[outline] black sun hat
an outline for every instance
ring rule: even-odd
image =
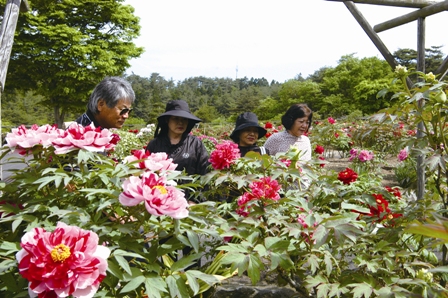
[[[164,113],[160,115],[157,119],[160,121],[164,116],[176,116],[181,117],[198,122],[202,122],[202,120],[191,113],[188,104],[183,100],[171,100],[166,104],[166,108]]]
[[[266,135],[267,132],[268,131],[259,125],[257,115],[251,112],[246,112],[241,114],[237,117],[235,128],[233,132],[231,133],[230,137],[234,142],[238,142],[239,135],[239,131],[240,131],[248,127],[257,127],[258,129],[258,138],[261,138]]]

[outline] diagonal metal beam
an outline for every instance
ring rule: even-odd
[[[404,7],[413,8],[422,8],[433,4],[438,3],[438,1],[420,0],[353,0],[352,2],[356,3],[367,4],[379,5],[388,6]],[[343,2],[346,0],[325,0],[328,1]]]
[[[384,44],[381,39],[378,35],[372,28],[353,2],[354,1],[344,1],[344,3],[348,9],[372,41],[383,56],[384,58],[389,64],[394,71],[398,64],[393,56]],[[407,82],[408,86],[412,86],[413,84],[412,82],[408,77]]]
[[[379,24],[373,27],[374,31],[378,33],[398,26],[417,20],[417,19],[426,17],[443,11],[448,9],[448,0],[434,4],[404,15],[390,20]]]
[[[448,68],[448,56],[447,56],[439,67],[436,69],[435,74],[441,74],[441,76],[437,79],[441,80],[446,76]]]

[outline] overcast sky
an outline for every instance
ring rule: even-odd
[[[135,7],[135,14],[140,17],[141,35],[134,43],[145,48],[145,52],[139,59],[132,59],[128,74],[133,73],[143,77],[148,77],[153,73],[158,73],[167,80],[171,78],[176,81],[195,76],[240,78],[245,77],[264,78],[281,82],[292,79],[300,73],[304,78],[325,66],[336,66],[338,61],[343,55],[352,54],[359,58],[376,56],[383,59],[383,57],[343,3],[320,0],[225,0],[126,0],[125,3]],[[380,37],[391,53],[400,48],[417,48],[417,21],[413,22],[379,33]],[[441,45],[443,53],[448,54],[448,16],[446,11],[426,17],[426,47]],[[411,12],[415,9],[363,4],[356,5],[372,27],[383,22]]]

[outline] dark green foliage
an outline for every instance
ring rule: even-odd
[[[133,15],[133,8],[118,1],[56,1],[34,0],[30,2],[31,11],[19,15],[15,38],[9,65],[6,85],[10,88],[32,90],[37,94],[45,96],[41,103],[54,113],[54,122],[61,126],[68,112],[81,113],[84,109],[89,95],[94,86],[106,76],[120,76],[130,66],[129,59],[139,57],[144,49],[135,46],[132,40],[139,35],[139,19]],[[4,11],[4,5],[0,5],[0,11]]]

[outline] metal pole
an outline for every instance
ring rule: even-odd
[[[417,46],[417,70],[425,73],[425,18],[418,18],[418,23]],[[424,155],[420,154],[417,158],[417,199],[420,200],[423,198],[425,190],[425,170],[423,165],[424,159]],[[423,138],[424,134],[424,126],[422,121],[417,124],[417,138]],[[420,99],[418,103],[419,110],[423,107],[424,103],[424,99]]]

